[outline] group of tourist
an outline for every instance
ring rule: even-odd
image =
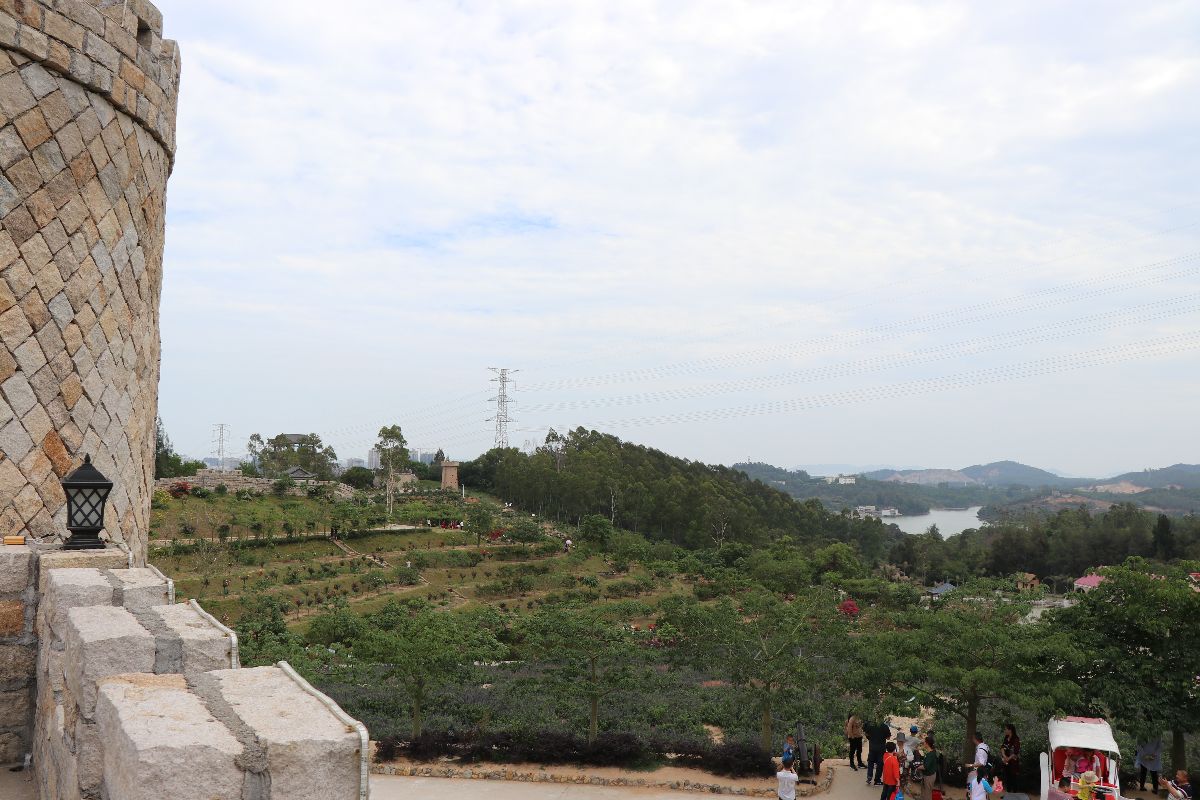
[[[852,712],[844,725],[851,770],[866,768],[866,784],[881,787],[880,800],[896,800],[902,788],[906,800],[941,800],[939,788],[944,766],[943,756],[937,748],[933,732],[928,730],[923,736],[916,724],[895,733],[886,721],[866,722]],[[1020,775],[1021,741],[1014,724],[1007,723],[998,753],[994,753],[980,730],[974,733],[974,755],[971,763],[963,765],[968,771],[967,788],[969,800],[987,800],[993,794],[1011,800],[1028,800],[1028,795],[1012,793],[1009,788],[1017,785]],[[1139,785],[1144,792],[1148,772],[1155,795],[1161,785],[1170,800],[1197,800],[1185,770],[1178,771],[1174,780],[1159,779],[1158,771],[1161,754],[1161,742],[1138,745],[1136,764],[1139,771]],[[795,800],[797,778],[794,738],[789,735],[784,747],[777,792],[780,800]],[[1094,800],[1086,793],[1088,772],[1082,776],[1079,795],[1068,794],[1072,779],[1066,776],[1057,788],[1051,787],[1049,800]],[[867,746],[867,759],[863,760],[864,738]]]
[[[848,743],[851,769],[855,771],[866,768],[866,784],[881,787],[881,800],[893,800],[903,783],[910,783],[910,794],[916,791],[922,800],[934,800],[934,791],[941,769],[941,754],[937,749],[932,731],[928,731],[922,736],[918,725],[911,725],[906,732],[901,729],[893,738],[891,726],[885,721],[865,722],[852,711],[845,724],[845,735]],[[863,762],[863,748],[864,738],[867,744],[867,760]]]

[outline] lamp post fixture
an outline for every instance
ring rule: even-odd
[[[98,536],[104,527],[104,505],[114,485],[92,465],[89,454],[81,466],[61,481],[67,500],[67,528],[72,532],[63,549],[74,550],[103,549],[105,545]]]

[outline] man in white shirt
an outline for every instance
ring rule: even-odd
[[[976,768],[988,765],[990,754],[990,748],[984,740],[983,733],[977,730],[974,735],[975,747],[974,762],[970,766]]]
[[[796,800],[796,785],[798,777],[796,773],[793,769],[793,760],[790,756],[782,759],[782,766],[780,770],[776,775],[778,784],[777,793],[779,800]]]

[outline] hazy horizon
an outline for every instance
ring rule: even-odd
[[[162,315],[161,418],[180,452],[211,456],[213,424],[228,423],[235,454],[252,433],[317,432],[344,457],[364,457],[381,425],[400,423],[412,445],[467,460],[492,446],[490,367],[518,368],[510,444],[540,443],[549,428],[586,426],[706,463],[901,463],[953,468],[1005,459],[1093,478],[1199,460],[1200,214],[1193,132],[1200,127],[1200,8],[1177,4],[880,4],[786,3],[435,5],[349,0],[332,13],[326,3],[159,0],[167,37],[179,39],[183,64],[177,160],[170,185]]]

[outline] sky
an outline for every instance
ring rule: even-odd
[[[550,429],[593,428],[697,461],[957,468],[1006,458],[1089,478],[1200,459],[1200,158],[1200,6],[1190,2],[837,3],[833,2],[406,2],[395,0],[158,0],[167,37],[179,40],[183,63],[177,158],[169,188],[162,316],[161,419],[179,452],[212,456],[214,424],[226,423],[233,454],[252,433],[316,432],[343,457],[364,457],[381,425],[401,424],[411,446],[469,460],[495,443],[493,366],[514,369],[509,444],[533,448]]]

